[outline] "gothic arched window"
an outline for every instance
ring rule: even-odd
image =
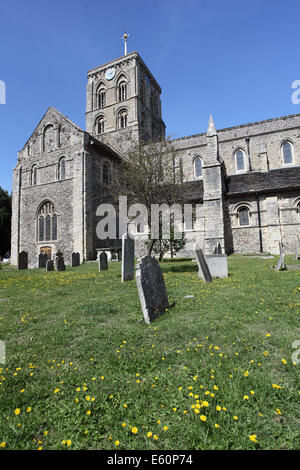
[[[241,171],[245,170],[245,156],[244,152],[240,149],[238,149],[235,154],[235,158],[236,168],[237,171]]]
[[[241,226],[245,225],[249,225],[249,219],[250,221],[249,212],[249,208],[245,206],[241,206],[238,211],[238,215],[239,225]]]
[[[64,180],[66,177],[66,161],[64,157],[60,159],[58,166],[58,180]]]
[[[34,165],[31,170],[31,185],[37,185],[37,167],[38,166]]]
[[[194,161],[194,174],[196,178],[202,177],[203,172],[202,167],[202,161],[200,157],[196,157]]]
[[[96,134],[100,134],[104,133],[105,127],[105,120],[103,116],[101,116],[97,118],[96,123]]]
[[[126,128],[127,126],[127,120],[128,114],[126,110],[122,110],[118,115],[118,127],[119,129]]]
[[[55,212],[54,206],[51,202],[47,201],[41,207],[38,213],[38,241],[46,241],[57,240],[57,215]]]
[[[284,164],[288,164],[293,163],[293,147],[290,141],[287,140],[283,142],[282,147],[282,152],[283,160]]]
[[[106,91],[104,87],[102,86],[101,85],[97,92],[98,104],[98,108],[102,108],[106,106]]]
[[[125,80],[122,80],[118,85],[118,99],[119,101],[123,101],[127,99],[127,84]]]

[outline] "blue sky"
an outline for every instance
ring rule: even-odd
[[[85,130],[85,109],[86,71],[123,55],[122,36],[125,28],[129,33],[128,52],[138,51],[162,88],[162,108],[167,134],[176,137],[198,133],[206,130],[209,116],[212,112],[217,129],[289,114],[300,113],[300,106],[292,103],[292,81],[300,80],[299,55],[299,40],[300,2],[292,0],[213,0],[115,0],[110,2],[99,0],[54,0],[50,2],[41,0],[10,0],[0,4],[0,79],[6,83],[6,105],[0,104],[0,186],[11,192],[12,172],[17,160],[17,151],[21,149],[49,106],[54,106]]]

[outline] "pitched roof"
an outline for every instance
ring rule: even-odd
[[[251,172],[228,176],[225,178],[226,194],[228,196],[253,193],[264,193],[293,190],[294,189],[300,188],[300,166],[294,166],[294,167],[274,169],[264,173],[258,172]]]

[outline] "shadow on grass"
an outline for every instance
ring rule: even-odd
[[[186,272],[198,272],[198,268],[196,262],[195,265],[178,265],[170,266],[162,264],[160,265],[164,273],[169,272],[181,273]]]

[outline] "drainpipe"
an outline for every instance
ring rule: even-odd
[[[255,194],[257,206],[258,219],[259,231],[259,237],[260,249],[260,253],[263,253],[263,245],[262,236],[261,219],[260,206],[258,194],[256,192]]]
[[[252,167],[250,155],[250,148],[249,144],[250,140],[250,137],[246,137],[245,139],[247,146],[248,161],[249,165],[249,171],[252,171]]]

